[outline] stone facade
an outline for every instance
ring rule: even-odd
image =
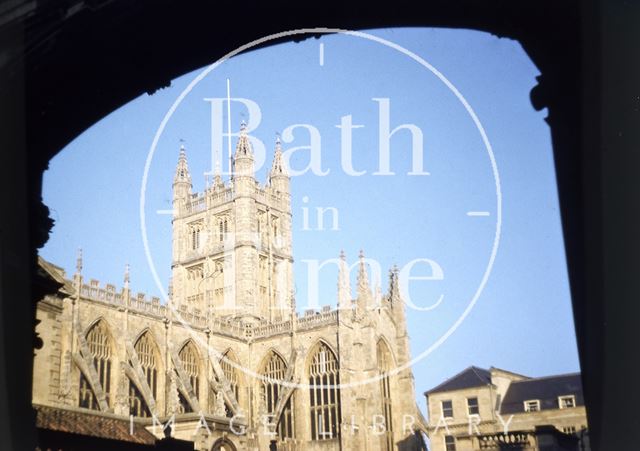
[[[428,408],[428,433],[432,451],[459,451],[511,449],[525,451],[550,450],[588,450],[588,432],[586,412],[578,375],[563,375],[544,378],[531,378],[496,368],[488,370],[470,367],[426,393]],[[561,403],[564,398],[572,400],[568,406]],[[529,408],[530,401],[534,406]]]
[[[193,193],[185,149],[181,148],[173,185],[173,258],[167,305],[154,298],[130,292],[128,268],[121,288],[84,279],[80,254],[75,275],[68,279],[62,269],[42,260],[41,265],[64,285],[57,294],[43,299],[37,308],[38,332],[46,344],[35,355],[33,404],[96,410],[144,424],[159,437],[163,436],[162,424],[172,423],[174,437],[193,441],[197,450],[266,450],[274,439],[281,450],[369,450],[414,449],[413,430],[424,428],[424,421],[416,406],[413,376],[409,368],[389,375],[388,371],[411,360],[404,307],[399,294],[397,270],[390,271],[388,292],[383,295],[369,286],[366,263],[360,254],[357,296],[352,295],[345,255],[339,259],[338,310],[328,307],[298,315],[293,294],[291,207],[288,176],[278,141],[268,181],[263,187],[254,178],[253,152],[243,127],[236,147],[233,178],[225,184],[218,175],[203,193]],[[374,377],[373,383],[357,384]]]

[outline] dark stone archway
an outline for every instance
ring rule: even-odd
[[[237,451],[237,449],[235,445],[230,441],[229,440],[224,438],[219,438],[221,439],[216,440],[213,445],[211,451]]]
[[[639,360],[624,352],[638,342],[636,320],[640,311],[640,239],[640,186],[635,179],[640,164],[638,115],[640,99],[636,85],[640,77],[633,45],[640,41],[637,28],[638,4],[622,0],[514,1],[437,0],[419,3],[401,0],[386,4],[356,0],[348,3],[332,0],[313,3],[278,0],[267,2],[183,2],[164,0],[42,0],[5,2],[0,10],[0,136],[3,198],[1,263],[0,356],[0,386],[4,389],[0,403],[0,448],[5,449],[33,449],[33,414],[30,405],[33,339],[34,302],[55,285],[37,273],[36,250],[46,242],[52,223],[41,200],[41,177],[51,158],[90,125],[141,94],[163,88],[174,78],[208,63],[241,44],[273,32],[302,27],[326,26],[356,29],[403,26],[471,28],[518,40],[542,73],[530,97],[536,109],[548,108],[552,135],[579,349],[594,450],[606,442],[608,449],[622,449],[628,440],[629,424],[639,424],[640,390],[617,382],[639,380]]]

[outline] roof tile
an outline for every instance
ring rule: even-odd
[[[37,413],[36,422],[37,428],[108,439],[145,444],[155,444],[157,438],[140,424],[133,421],[133,435],[130,431],[131,423],[126,418],[117,418],[97,413],[85,412],[78,410],[70,410],[38,405],[33,405]]]
[[[504,396],[501,406],[501,413],[516,413],[524,411],[524,401],[529,400],[540,400],[540,406],[541,410],[558,409],[558,397],[566,395],[574,395],[576,406],[584,405],[580,372],[571,374],[544,377],[512,382]]]
[[[429,391],[425,392],[425,396],[433,393],[450,391],[476,387],[485,386],[491,383],[491,375],[489,370],[471,366],[440,384]]]

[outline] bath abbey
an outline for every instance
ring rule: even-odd
[[[255,178],[255,156],[245,127],[241,127],[232,160],[234,175],[224,182],[218,174],[201,193],[194,192],[185,148],[181,146],[173,182],[171,275],[166,302],[131,290],[128,267],[121,286],[85,278],[81,251],[73,276],[51,262],[40,259],[40,269],[60,285],[56,294],[47,296],[38,303],[36,332],[45,344],[35,352],[33,404],[40,413],[52,412],[59,423],[66,414],[89,419],[108,438],[141,444],[152,434],[159,439],[168,436],[190,442],[194,450],[356,450],[379,451],[423,449],[421,432],[427,428],[416,403],[405,309],[400,292],[397,269],[391,268],[384,290],[376,289],[363,254],[351,266],[337,247],[335,263],[338,269],[336,309],[328,306],[298,312],[294,290],[290,180],[279,141],[276,142],[272,166],[264,185]],[[354,288],[349,273],[358,272]]]

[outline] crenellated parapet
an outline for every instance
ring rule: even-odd
[[[79,298],[86,302],[95,302],[160,320],[169,319],[202,330],[208,330],[243,341],[266,338],[277,335],[338,325],[340,313],[343,321],[361,321],[375,312],[386,312],[382,321],[392,323],[403,346],[403,354],[408,354],[406,339],[406,323],[403,303],[400,297],[398,285],[398,272],[396,267],[389,272],[389,291],[384,294],[372,295],[362,254],[358,262],[358,297],[349,300],[351,291],[343,252],[340,257],[339,276],[339,292],[342,292],[340,306],[340,311],[327,305],[319,311],[311,309],[301,314],[295,312],[293,318],[285,317],[278,321],[247,321],[231,316],[207,315],[207,312],[196,308],[188,308],[188,304],[179,304],[173,308],[162,303],[158,296],[149,296],[143,293],[130,294],[128,284],[128,268],[125,277],[125,285],[120,288],[111,283],[104,284],[95,279],[90,279],[87,284],[81,277],[77,276],[72,280],[65,279],[69,287],[75,284],[80,287]],[[202,303],[195,299],[188,301],[196,306]],[[194,296],[205,296],[201,294]]]
[[[233,201],[238,196],[232,185],[224,184],[217,187],[213,186],[206,189],[202,192],[191,194],[184,204],[184,209],[177,212],[177,216],[184,217],[216,208]],[[290,207],[290,193],[278,191],[269,185],[262,186],[256,184],[253,198],[258,202],[268,207],[284,212],[288,211]]]
[[[289,334],[293,332],[303,332],[318,328],[331,327],[337,326],[339,313],[337,309],[333,309],[329,306],[325,306],[321,311],[307,310],[303,315],[295,314],[296,321],[288,320],[280,322],[270,323],[254,326],[252,336],[254,339],[263,338],[268,338],[282,334]]]
[[[290,194],[287,192],[276,191],[272,186],[268,185],[263,187],[257,185],[255,191],[256,200],[268,207],[276,209],[283,212],[288,212],[290,209]]]
[[[150,297],[143,293],[138,293],[134,296],[127,297],[125,294],[125,288],[117,289],[115,285],[109,283],[102,285],[97,279],[90,279],[89,283],[82,283],[80,286],[80,298],[84,300],[95,301],[120,307],[124,307],[131,310],[157,317],[167,317],[167,310],[166,306],[160,303],[160,299],[154,295]]]
[[[158,297],[139,293],[126,297],[124,288],[119,289],[113,284],[109,283],[103,284],[95,279],[90,279],[89,283],[81,283],[80,300],[87,302],[94,302],[118,308],[123,308],[141,315],[160,320],[171,318],[175,321],[203,330],[208,329],[213,332],[244,341],[248,339],[268,338],[275,335],[291,333],[294,329],[294,323],[289,319],[277,322],[246,322],[236,319],[220,317],[208,317],[202,313],[198,314],[188,310],[186,306],[180,306],[175,310],[162,303]],[[319,311],[311,309],[301,314],[296,313],[295,331],[303,331],[337,325],[338,319],[338,310],[334,309],[327,305]]]
[[[221,185],[217,187],[209,187],[203,192],[195,193],[191,194],[186,203],[184,210],[178,212],[176,216],[184,217],[212,209],[233,201],[234,197],[234,189],[230,186]]]

